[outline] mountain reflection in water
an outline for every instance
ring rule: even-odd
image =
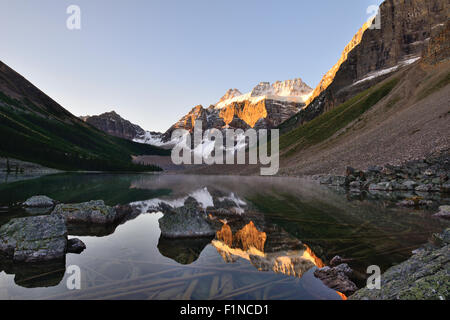
[[[13,205],[35,194],[44,194],[63,203],[83,202],[95,199],[104,199],[109,205],[130,204],[136,209],[136,213],[120,224],[101,228],[86,226],[69,227],[69,236],[78,236],[88,247],[81,255],[67,254],[66,260],[53,264],[34,266],[12,264],[0,257],[0,298],[13,299],[36,299],[45,298],[70,299],[346,299],[343,295],[326,287],[313,274],[314,269],[325,266],[336,254],[351,260],[350,265],[358,273],[363,275],[368,265],[377,264],[383,270],[408,258],[413,250],[425,243],[432,234],[445,228],[449,223],[431,218],[432,211],[403,209],[395,206],[396,198],[350,198],[338,190],[332,190],[303,179],[283,178],[156,175],[60,174],[31,180],[0,185],[0,226],[14,218],[35,215]],[[179,207],[188,196],[198,197],[206,213],[219,224],[216,235],[210,238],[194,239],[165,239],[161,235],[158,221],[162,216],[157,207],[162,203]],[[67,291],[65,267],[78,264],[82,271],[82,290]]]
[[[281,273],[290,276],[300,277],[306,272],[314,267],[321,268],[325,266],[322,260],[316,256],[308,246],[304,244],[298,243],[299,250],[281,250],[284,248],[277,248],[275,252],[273,248],[265,247],[267,237],[266,233],[258,230],[253,222],[251,221],[233,235],[230,227],[226,222],[216,234],[216,239],[212,241],[212,244],[223,258],[225,262],[235,262],[237,258],[242,258],[249,261],[260,271],[272,271],[276,273]]]

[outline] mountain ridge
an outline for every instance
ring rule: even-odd
[[[170,155],[167,151],[152,146],[140,144],[111,136],[91,126],[72,114],[7,65],[0,61],[0,156],[36,163],[47,167],[65,170],[112,171],[152,171],[161,169],[155,166],[146,166],[135,164],[132,161],[135,156],[148,154],[153,155]]]

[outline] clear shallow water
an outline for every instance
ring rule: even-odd
[[[0,185],[0,225],[13,218],[32,214],[12,205],[36,194],[44,194],[65,203],[102,199],[108,204],[112,205],[159,199],[165,201],[173,201],[205,189],[211,194],[233,195],[246,203],[244,216],[248,215],[239,226],[228,232],[223,228],[214,239],[172,240],[161,238],[158,221],[162,213],[145,213],[118,226],[89,230],[80,230],[72,232],[86,244],[87,248],[81,255],[67,254],[65,261],[43,266],[8,265],[0,274],[0,299],[320,299],[342,299],[339,294],[323,285],[313,274],[315,267],[326,265],[335,254],[351,259],[349,263],[362,278],[367,266],[376,264],[385,269],[408,258],[412,251],[427,241],[431,234],[445,228],[444,222],[430,217],[430,212],[399,209],[392,202],[384,200],[348,199],[345,195],[305,180],[285,178],[150,175],[67,174],[60,174]],[[69,275],[65,274],[66,267],[77,264],[81,269],[81,290],[69,291],[66,284]],[[297,246],[300,241],[307,246]]]

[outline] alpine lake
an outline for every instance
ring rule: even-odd
[[[34,212],[21,207],[20,203],[34,195],[45,195],[62,203],[78,203],[93,200],[103,200],[109,206],[132,204],[141,209],[141,213],[116,225],[69,230],[69,238],[77,237],[87,245],[82,254],[66,254],[65,260],[43,264],[11,264],[0,257],[0,299],[240,299],[247,300],[292,299],[296,300],[345,299],[344,295],[327,287],[314,276],[314,271],[329,264],[330,260],[337,255],[345,258],[359,280],[358,287],[365,286],[367,266],[378,265],[382,271],[409,258],[413,251],[428,241],[433,233],[440,232],[448,226],[446,222],[432,217],[433,210],[404,208],[398,207],[395,203],[406,196],[397,193],[349,195],[342,189],[331,189],[308,179],[275,177],[208,176],[153,174],[60,173],[21,180],[14,176],[6,177],[0,183],[0,226],[14,218],[51,213]],[[156,203],[176,204],[191,195],[205,206],[206,215],[218,203],[228,203],[238,217],[239,222],[230,228],[225,220],[224,225],[214,237],[185,239],[162,238],[158,220],[164,215],[160,212],[148,212],[147,208]],[[78,266],[81,272],[81,289],[70,290],[68,284],[71,276],[68,266]],[[449,202],[434,195],[439,202]]]

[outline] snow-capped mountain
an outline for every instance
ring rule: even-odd
[[[279,81],[272,84],[268,82],[261,82],[250,92],[243,94],[237,89],[229,89],[217,103],[206,108],[199,104],[173,125],[164,133],[145,131],[141,129],[123,134],[123,127],[130,128],[136,128],[133,124],[118,118],[116,114],[109,113],[95,117],[85,117],[84,121],[99,122],[95,123],[99,128],[112,134],[119,135],[139,143],[149,144],[166,148],[170,148],[180,142],[171,140],[172,132],[177,129],[184,129],[192,133],[197,119],[202,121],[203,130],[214,129],[222,130],[229,129],[273,129],[298,112],[305,106],[305,102],[313,90],[299,78],[291,80]],[[110,120],[112,114],[115,121]]]
[[[261,82],[256,86],[255,86],[251,92],[244,94],[238,94],[240,90],[234,89],[230,89],[215,106],[217,109],[221,109],[230,104],[236,102],[248,101],[255,103],[261,100],[266,99],[304,103],[312,93],[313,89],[306,84],[299,78],[283,81],[277,81],[271,85],[269,82]]]
[[[229,100],[242,95],[242,93],[237,89],[229,89],[225,94],[219,101],[219,103],[225,101]]]

